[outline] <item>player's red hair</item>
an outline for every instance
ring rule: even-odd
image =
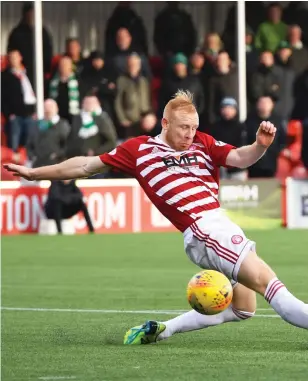
[[[193,101],[193,94],[187,90],[178,90],[175,94],[173,98],[169,101],[165,107],[164,112],[164,117],[169,117],[170,113],[178,110],[182,110],[188,112],[195,112],[196,108]]]

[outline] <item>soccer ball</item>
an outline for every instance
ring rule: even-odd
[[[227,277],[221,273],[213,270],[203,270],[192,277],[188,284],[187,291],[187,295],[188,301],[192,308],[198,312],[205,315],[214,315],[219,313],[226,309],[231,303],[233,295],[233,289],[231,284]]]

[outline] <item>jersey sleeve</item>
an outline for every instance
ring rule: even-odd
[[[214,138],[208,135],[208,146],[210,155],[212,159],[216,166],[221,167],[221,166],[230,168],[231,167],[226,165],[226,160],[229,153],[232,149],[236,149],[236,147],[232,145],[225,143],[224,142],[215,140]]]
[[[130,175],[135,176],[136,162],[136,143],[135,139],[130,139],[118,146],[113,150],[108,153],[105,153],[99,156],[102,162],[106,165],[111,167],[116,170],[126,173]]]

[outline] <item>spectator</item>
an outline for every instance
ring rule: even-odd
[[[159,116],[162,116],[164,107],[170,98],[180,89],[190,90],[189,91],[194,94],[195,103],[199,114],[202,114],[204,107],[204,96],[203,89],[198,78],[194,76],[188,74],[188,59],[183,53],[179,53],[174,56],[172,60],[173,68],[173,72],[169,76],[164,79],[160,92],[159,99]]]
[[[194,51],[196,47],[196,32],[190,15],[186,11],[179,8],[179,2],[175,1],[167,2],[167,6],[159,12],[155,19],[154,32],[154,42],[157,50],[161,56],[168,60],[168,58],[179,52],[183,52],[186,56],[190,56]]]
[[[61,223],[63,219],[68,219],[72,217],[81,211],[84,215],[88,228],[89,232],[93,233],[94,229],[87,207],[83,200],[83,195],[79,188],[76,185],[75,180],[64,180],[62,181],[53,181],[49,187],[47,200],[44,206],[45,214],[48,219],[54,219],[56,223],[57,229],[59,234],[62,234],[62,228]]]
[[[73,117],[71,133],[68,140],[67,157],[82,156],[94,156],[108,152],[115,148],[117,139],[116,131],[112,121],[106,112],[101,109],[98,99],[94,96],[86,96],[83,100],[81,114]]]
[[[105,37],[105,50],[107,55],[117,53],[117,45],[115,37],[119,29],[124,28],[128,30],[132,37],[132,46],[134,50],[140,53],[147,55],[148,51],[147,42],[147,35],[145,27],[142,19],[131,7],[130,2],[126,1],[121,1],[115,8],[111,16],[107,22]]]
[[[22,17],[19,23],[12,31],[9,36],[7,50],[8,51],[16,50],[20,52],[23,59],[23,63],[27,71],[28,78],[29,78],[31,83],[34,84],[35,63],[34,52],[34,11],[32,3],[24,3],[22,10]],[[51,68],[52,54],[52,39],[44,26],[42,31],[43,43],[43,66],[44,74],[49,73]]]
[[[291,64],[296,73],[296,75],[300,75],[308,66],[308,51],[306,47],[304,47],[302,40],[302,33],[301,28],[297,25],[293,25],[289,27],[288,40],[290,44],[293,51]]]
[[[277,169],[277,159],[286,142],[286,135],[283,127],[281,118],[273,112],[274,106],[274,102],[270,96],[262,96],[257,100],[256,109],[248,117],[245,123],[247,136],[246,140],[247,144],[253,144],[255,141],[257,131],[261,122],[265,120],[274,124],[277,129],[276,136],[273,143],[268,149],[263,157],[254,165],[248,168],[249,178],[267,178],[274,177]]]
[[[228,12],[224,30],[222,34],[222,39],[224,43],[224,48],[230,56],[231,60],[236,61],[237,57],[236,54],[236,50],[237,20],[237,4],[233,5],[232,6],[230,2],[230,7]],[[245,9],[246,23],[251,27],[253,32],[255,33],[260,25],[264,20],[266,16],[265,7],[262,1],[246,1],[245,4]]]
[[[285,9],[284,16],[285,22],[290,25],[295,24],[297,24],[301,29],[303,33],[303,41],[304,45],[308,46],[308,25],[307,21],[308,19],[308,15],[307,2],[303,1],[290,1]]]
[[[281,20],[282,14],[282,8],[280,4],[275,2],[270,4],[267,9],[267,16],[268,20],[262,23],[259,27],[255,38],[255,42],[256,48],[260,51],[268,50],[274,54],[279,44],[282,40],[286,40],[288,30],[288,26]]]
[[[113,54],[108,55],[106,58],[106,65],[109,71],[117,78],[120,76],[125,74],[127,70],[127,60],[128,56],[135,52],[132,45],[132,37],[129,31],[125,28],[120,28],[117,32],[116,37],[116,41],[117,47]],[[148,60],[146,56],[140,53],[141,65],[141,69],[143,76],[149,79],[151,78],[151,71]]]
[[[141,72],[141,58],[136,54],[131,54],[127,60],[127,74],[120,76],[117,82],[117,92],[115,102],[115,110],[117,119],[120,125],[119,136],[121,138],[127,139],[129,137],[137,136],[139,131],[139,125],[142,114],[151,111],[150,86],[148,79],[143,76]]]
[[[153,112],[150,111],[143,114],[142,114],[140,122],[140,135],[146,135],[154,137],[155,136],[160,133],[161,127],[156,116]]]
[[[248,26],[246,28],[246,34],[245,38],[246,46],[246,67],[247,77],[250,78],[251,74],[256,71],[258,66],[259,60],[258,53],[254,45],[254,34],[252,29]]]
[[[236,147],[240,147],[244,145],[244,131],[243,124],[240,123],[238,119],[238,108],[237,101],[233,98],[227,98],[229,97],[223,99],[220,105],[220,116],[219,120],[211,126],[210,134],[218,141],[230,144]],[[222,177],[229,178],[227,179],[245,180],[247,179],[247,172],[241,169],[237,168],[229,168],[222,172]]]
[[[7,122],[5,128],[8,141],[8,146],[15,152],[17,152],[20,145],[25,145],[29,134],[34,125],[34,117],[36,98],[30,81],[27,73],[22,64],[22,56],[18,50],[13,50],[8,53],[8,59],[9,67],[2,73],[1,88],[1,105],[2,111]]]
[[[73,70],[72,58],[65,56],[60,59],[57,73],[54,76],[49,83],[48,92],[50,98],[54,99],[57,103],[59,107],[59,113],[60,117],[66,119],[71,125],[72,117],[80,113],[80,101],[83,97],[83,93],[85,92],[85,88],[80,79],[77,78]]]
[[[190,74],[197,77],[197,78],[201,78],[202,76],[204,66],[205,62],[205,58],[203,54],[200,52],[195,52],[190,58]]]
[[[85,64],[85,60],[81,52],[81,46],[79,40],[76,38],[68,38],[66,41],[66,48],[64,56],[68,56],[72,59],[73,67],[73,71],[78,75],[81,73],[84,68]]]
[[[269,95],[276,101],[280,98],[280,72],[278,68],[274,65],[274,58],[273,54],[269,51],[265,51],[260,54],[260,63],[258,68],[256,72],[252,74],[251,80],[249,84],[249,93],[250,99],[253,104],[262,96]]]
[[[219,53],[223,48],[223,43],[218,33],[210,33],[205,36],[205,37],[203,49],[203,52],[207,62],[209,62],[213,65],[214,65],[216,60]]]
[[[109,115],[109,116],[113,117],[113,105],[116,91],[115,80],[111,72],[107,69],[105,65],[105,61],[104,57],[102,53],[98,51],[93,51],[89,57],[89,66],[82,72],[81,77],[82,80],[87,89],[87,92],[93,95],[97,96],[103,108]]]
[[[64,159],[68,135],[70,131],[70,127],[65,119],[61,119],[58,113],[58,107],[55,101],[51,99],[47,99],[44,103],[44,119],[39,121],[38,122],[29,137],[27,148],[28,158],[32,163],[32,167],[37,167],[55,164]]]
[[[301,120],[303,121],[307,119],[308,121],[308,109],[307,105],[308,93],[308,66],[307,66],[305,71],[296,79],[295,86],[295,104],[294,109],[292,115],[292,119],[296,119]]]
[[[278,101],[276,104],[275,110],[279,116],[283,119],[285,127],[291,116],[293,110],[294,104],[294,94],[295,76],[295,72],[291,65],[292,55],[292,51],[291,47],[288,42],[282,41],[279,46],[276,57],[277,66],[280,70],[280,96]]]
[[[218,55],[215,67],[215,74],[209,79],[208,98],[208,104],[209,120],[210,124],[214,123],[220,115],[220,105],[223,98],[227,97],[231,97],[237,100],[238,98],[238,76],[236,66],[232,62],[227,52],[222,50]]]

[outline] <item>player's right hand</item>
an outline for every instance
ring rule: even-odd
[[[26,167],[24,166],[13,164],[9,163],[11,164],[4,164],[3,166],[8,172],[12,172],[13,174],[13,176],[25,178],[25,179],[30,181],[34,179],[33,178],[31,168]]]

